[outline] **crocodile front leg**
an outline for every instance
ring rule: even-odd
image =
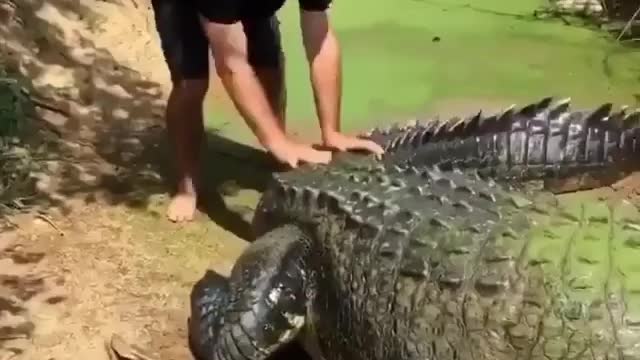
[[[251,244],[237,261],[228,280],[210,271],[195,285],[191,297],[192,314],[189,325],[190,341],[195,356],[202,360],[259,360],[267,358],[286,344],[296,339],[305,322],[308,302],[306,289],[309,283],[308,272],[305,267],[309,244],[305,233],[296,226],[286,225],[268,232]]]

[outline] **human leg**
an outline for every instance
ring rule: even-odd
[[[196,209],[200,170],[199,168],[200,150],[204,135],[203,115],[202,106],[204,97],[207,91],[208,81],[200,80],[181,80],[176,82],[169,98],[166,111],[166,119],[168,134],[174,150],[174,160],[176,164],[177,177],[176,192],[173,196],[167,210],[167,216],[172,222],[192,221]]]
[[[199,156],[204,134],[203,115],[202,111],[203,101],[208,89],[209,78],[208,59],[208,43],[199,25],[197,11],[181,0],[152,0],[154,12],[163,51],[172,79],[172,88],[166,108],[166,123],[177,172],[177,190],[172,198],[167,211],[167,217],[172,221],[177,222],[191,220],[195,213],[197,198],[197,184],[199,172]]]

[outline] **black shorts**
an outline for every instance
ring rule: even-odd
[[[163,52],[173,80],[182,79],[198,79],[209,78],[209,43],[200,25],[199,14],[192,1],[184,0],[152,0],[156,24],[160,39]],[[242,21],[248,43],[249,61],[254,67],[277,67],[281,66],[283,56],[279,28],[279,21],[273,13],[270,17],[253,18]]]

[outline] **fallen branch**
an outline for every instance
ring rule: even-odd
[[[620,41],[621,37],[627,32],[632,25],[635,20],[635,19],[640,13],[640,5],[638,8],[632,16],[630,20],[627,22],[625,26],[620,33],[617,38],[616,41]]]
[[[40,213],[39,213],[35,216],[38,218],[46,222],[47,223],[58,232],[60,236],[65,236],[65,233],[54,223],[52,219],[45,215]]]

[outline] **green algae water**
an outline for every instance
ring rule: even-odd
[[[343,130],[352,131],[421,114],[430,114],[441,104],[488,103],[508,105],[512,103],[521,104],[551,95],[560,98],[571,97],[575,106],[593,106],[606,101],[634,106],[638,105],[633,95],[640,93],[640,52],[616,44],[603,33],[575,26],[567,26],[559,21],[534,20],[532,13],[544,3],[537,0],[487,0],[480,2],[456,0],[349,0],[335,2],[332,12],[332,19],[340,39],[343,56],[343,101],[342,114]],[[297,2],[289,1],[279,14],[284,45],[287,57],[288,115],[288,129],[299,132],[315,131],[317,122],[299,28]],[[208,125],[239,140],[252,142],[250,133],[233,109],[219,109],[207,106]]]

